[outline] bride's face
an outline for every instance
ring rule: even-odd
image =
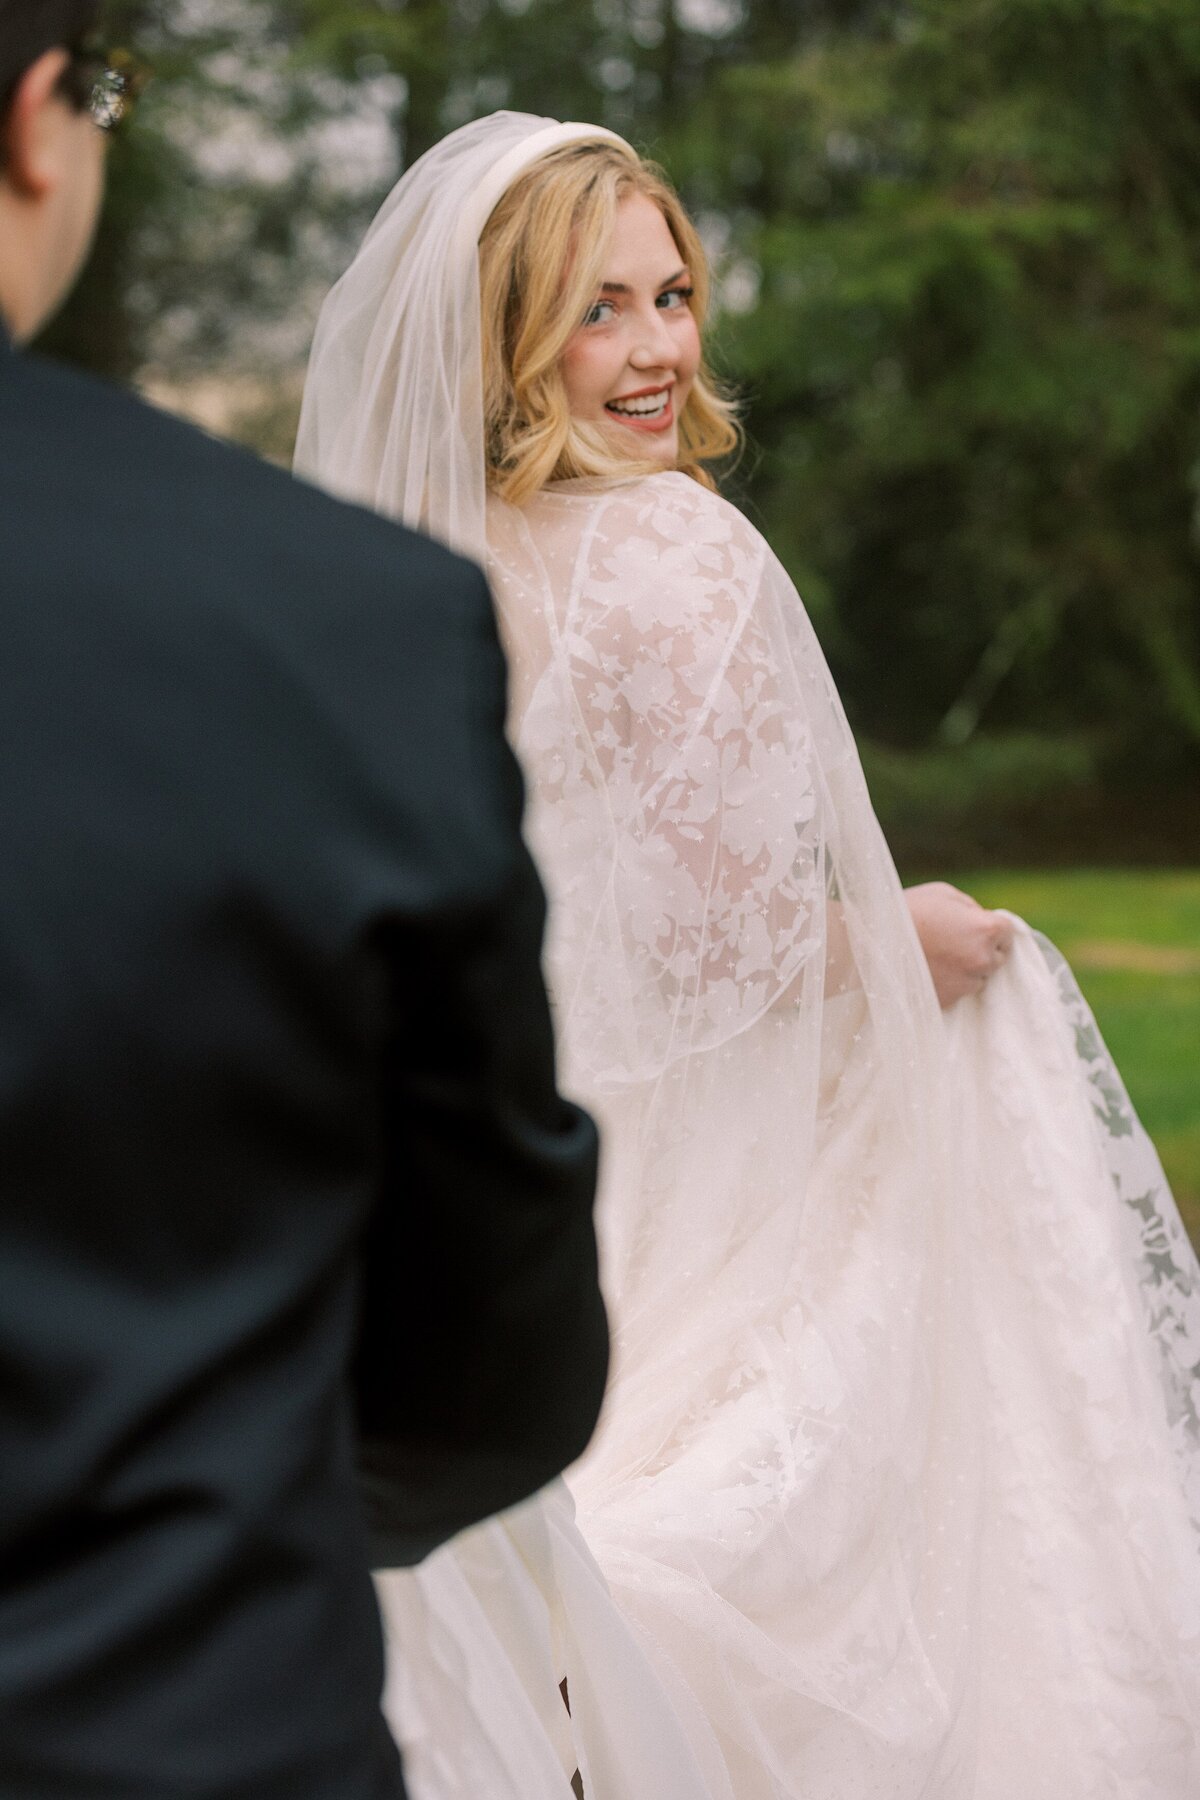
[[[690,308],[691,280],[663,215],[652,199],[635,193],[620,203],[601,284],[588,314],[567,344],[561,364],[571,416],[618,433],[634,455],[672,466],[679,458],[678,422],[699,367],[701,348],[696,320]]]

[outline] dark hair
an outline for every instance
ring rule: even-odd
[[[103,0],[0,0],[0,121],[6,113],[14,90],[26,71],[47,51],[59,47],[72,48],[80,44],[98,24]]]

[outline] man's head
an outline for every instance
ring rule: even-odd
[[[80,47],[97,22],[101,0],[0,0],[0,313],[18,341],[31,337],[65,299],[86,257],[98,219],[103,189],[104,142],[88,110],[88,81]]]

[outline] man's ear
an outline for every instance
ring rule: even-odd
[[[3,160],[0,164],[0,177],[24,199],[40,201],[54,186],[61,169],[61,132],[65,103],[56,90],[70,59],[65,49],[51,49],[29,67],[17,85],[10,102],[2,133]]]

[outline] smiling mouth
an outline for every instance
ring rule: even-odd
[[[605,410],[623,423],[646,428],[661,428],[673,421],[672,402],[672,391],[669,387],[640,394],[631,395],[606,403]]]

